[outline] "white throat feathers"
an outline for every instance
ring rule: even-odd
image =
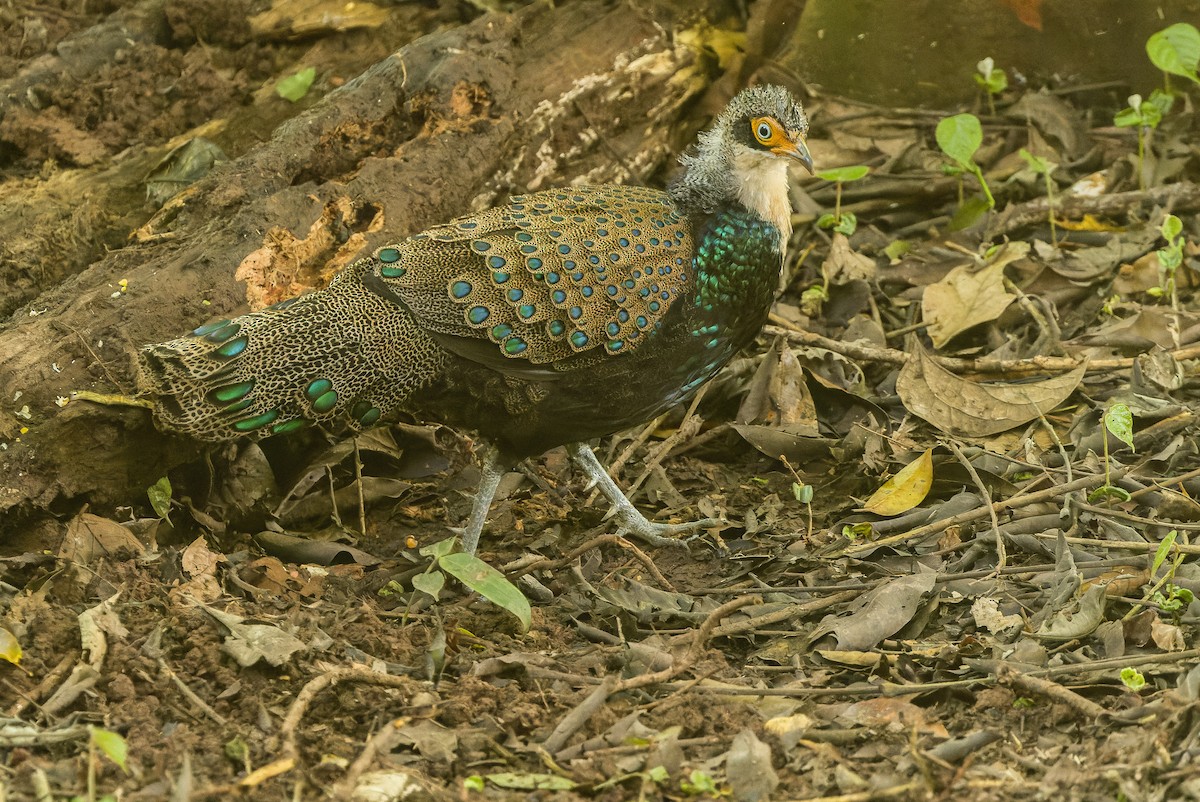
[[[739,148],[732,156],[733,176],[737,200],[745,207],[777,227],[780,233],[780,248],[781,254],[786,250],[786,246],[792,232],[791,219],[792,210],[790,202],[787,163],[777,158],[771,158],[750,150]]]

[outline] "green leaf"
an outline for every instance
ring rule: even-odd
[[[567,778],[550,774],[505,772],[484,775],[488,781],[502,788],[522,790],[572,790],[578,787],[577,783]]]
[[[1123,488],[1110,485],[1104,485],[1091,492],[1088,496],[1089,503],[1096,504],[1100,502],[1112,499],[1122,503],[1127,502],[1131,500],[1131,494]]]
[[[837,218],[831,213],[825,213],[820,216],[816,222],[816,224],[819,228],[826,229],[832,229],[837,223]]]
[[[419,574],[412,578],[413,588],[430,596],[436,600],[445,582],[445,576],[440,570],[427,573]]]
[[[498,606],[510,612],[521,622],[522,632],[527,632],[531,625],[531,612],[529,603],[517,587],[513,584],[501,573],[473,555],[462,553],[454,553],[440,559],[439,566],[469,588]]]
[[[982,129],[979,120],[973,114],[966,113],[944,118],[938,123],[935,133],[936,140],[940,148],[952,159],[968,170],[973,163],[972,158],[982,143]]]
[[[464,789],[470,791],[483,791],[485,788],[485,782],[483,777],[479,775],[471,775],[464,779],[463,784]]]
[[[1183,225],[1179,217],[1172,214],[1167,214],[1160,228],[1160,232],[1165,240],[1172,241],[1181,234]]]
[[[1020,157],[1025,161],[1033,172],[1040,175],[1048,174],[1053,170],[1054,166],[1045,158],[1034,155],[1024,148],[1020,148],[1019,153]]]
[[[858,180],[866,176],[871,169],[865,165],[854,165],[830,169],[817,172],[817,177],[827,181],[844,183]]]
[[[1200,33],[1195,26],[1187,23],[1177,23],[1150,36],[1146,44],[1146,51],[1152,63],[1162,71],[1187,78],[1200,84],[1200,79],[1197,75],[1197,69],[1200,64]]]
[[[1176,540],[1178,533],[1176,530],[1171,530],[1163,539],[1156,550],[1150,574],[1151,578],[1155,575],[1168,555]]]
[[[1154,89],[1146,102],[1158,110],[1161,116],[1168,114],[1174,105],[1175,97],[1174,93],[1164,91],[1159,89]]]
[[[164,476],[147,489],[147,495],[152,507],[157,515],[162,519],[169,521],[170,504],[172,496],[172,488],[168,477]]]
[[[793,482],[791,487],[794,496],[797,502],[805,504],[809,504],[813,500],[814,494],[813,487],[810,485]]]
[[[1120,403],[1113,403],[1104,414],[1104,424],[1107,430],[1133,450],[1134,446],[1132,431],[1133,423],[1131,411],[1127,405]]]
[[[956,210],[949,224],[949,228],[954,231],[964,230],[975,224],[991,207],[983,196],[972,196],[966,200],[960,208]]]
[[[452,552],[456,542],[456,538],[448,538],[441,541],[421,547],[418,551],[420,555],[433,558],[439,560]]]
[[[1115,126],[1122,127],[1136,127],[1142,125],[1142,115],[1138,110],[1132,107],[1129,107],[1115,114],[1113,120]]]
[[[310,67],[278,81],[275,88],[277,94],[281,97],[292,102],[297,102],[307,94],[315,78],[316,72],[315,67]]]
[[[897,239],[888,244],[884,251],[885,255],[891,260],[897,260],[906,255],[912,250],[912,244],[907,240],[901,239]]]
[[[1136,668],[1130,667],[1121,669],[1120,678],[1123,684],[1132,691],[1140,691],[1146,684],[1145,678]]]
[[[850,212],[843,212],[834,229],[835,231],[843,234],[848,237],[852,235],[856,231],[857,225],[857,220],[856,215]]]
[[[124,771],[128,771],[126,766],[127,752],[127,744],[124,738],[117,733],[101,728],[88,725],[91,742],[110,760]]]

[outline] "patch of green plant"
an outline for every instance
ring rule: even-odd
[[[1049,175],[1056,169],[1058,165],[1042,157],[1036,156],[1031,153],[1025,148],[1021,148],[1019,152],[1020,157],[1025,161],[1032,172],[1043,177],[1048,207],[1048,219],[1051,235],[1051,244],[1057,247],[1056,226],[1054,211],[1054,183]]]
[[[680,782],[680,789],[687,796],[707,796],[716,798],[729,793],[721,791],[714,778],[706,772],[696,768],[690,773],[689,778]]]
[[[1130,690],[1136,692],[1145,687],[1146,683],[1144,675],[1134,667],[1126,667],[1121,670],[1119,675],[1122,683]]]
[[[976,84],[984,90],[990,114],[994,116],[996,112],[995,107],[995,97],[1004,92],[1008,86],[1008,81],[1006,73],[1003,69],[997,68],[994,61],[990,56],[977,63],[977,73],[973,76]]]
[[[1182,235],[1183,223],[1177,216],[1168,213],[1160,227],[1160,232],[1167,245],[1163,248],[1157,250],[1159,286],[1148,288],[1147,293],[1156,297],[1169,296],[1173,309],[1178,307],[1175,276],[1177,269],[1182,265],[1185,239]]]
[[[912,244],[908,240],[898,239],[889,243],[884,250],[884,254],[893,262],[897,261],[909,253],[912,249]]]
[[[1176,23],[1150,36],[1146,43],[1146,52],[1152,63],[1164,72],[1165,90],[1170,93],[1169,76],[1174,75],[1186,78],[1196,84],[1200,84],[1200,31],[1194,25],[1187,23]]]
[[[1103,441],[1103,456],[1105,472],[1105,484],[1092,491],[1088,497],[1090,503],[1098,503],[1102,501],[1128,502],[1131,498],[1130,492],[1111,484],[1111,462],[1109,452],[1109,433],[1133,450],[1134,446],[1132,432],[1132,415],[1128,406],[1122,403],[1115,403],[1110,405],[1103,415],[1104,432]]]
[[[155,513],[162,519],[170,523],[169,514],[173,491],[168,477],[164,476],[147,489],[147,496]]]
[[[294,103],[302,99],[308,92],[315,79],[316,71],[314,67],[308,67],[292,75],[286,77],[277,82],[275,89],[279,96]]]
[[[855,524],[846,524],[842,526],[841,534],[852,542],[869,537],[873,533],[873,528],[869,522],[862,522]]]
[[[854,165],[821,171],[816,174],[818,178],[835,183],[835,209],[833,214],[826,213],[816,220],[818,227],[833,230],[842,233],[848,237],[853,234],[857,226],[856,216],[850,212],[842,213],[841,208],[842,187],[844,183],[858,180],[866,176],[869,172],[869,167],[862,165]]]
[[[522,632],[527,632],[531,625],[531,609],[528,601],[516,586],[497,570],[473,555],[453,551],[457,538],[448,538],[421,548],[419,553],[432,559],[425,573],[415,576],[412,581],[414,589],[430,596],[436,600],[445,582],[445,574],[452,576],[468,588],[515,616],[520,623]],[[395,592],[395,588],[384,588],[379,592],[384,595],[384,589],[390,593]]]
[[[96,780],[97,766],[101,754],[116,765],[125,773],[129,773],[127,765],[128,746],[124,738],[118,733],[99,727],[89,725],[87,777],[87,795],[71,797],[71,802],[115,802],[115,797],[109,793],[101,797],[96,797]]]
[[[940,148],[954,163],[943,168],[947,175],[959,175],[959,208],[951,222],[951,228],[960,229],[971,225],[983,214],[995,207],[995,200],[979,166],[973,159],[982,144],[982,126],[974,114],[964,113],[942,119],[936,127],[935,138]],[[974,175],[983,192],[983,199],[974,198],[968,202],[964,201],[961,177],[965,172]]]
[[[1024,697],[1016,697],[1012,703],[1013,708],[1021,710],[1022,709],[1031,709],[1036,707],[1036,702],[1032,698]]]
[[[1114,125],[1121,127],[1136,127],[1138,147],[1137,156],[1137,168],[1139,187],[1142,191],[1146,188],[1144,170],[1145,148],[1147,132],[1156,129],[1161,120],[1170,110],[1174,102],[1174,94],[1155,89],[1151,94],[1148,100],[1144,100],[1140,94],[1134,94],[1128,97],[1129,106],[1114,115]]]

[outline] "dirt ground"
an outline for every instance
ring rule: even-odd
[[[797,212],[782,292],[766,334],[690,407],[603,443],[597,452],[643,510],[664,520],[726,519],[683,546],[650,549],[616,536],[594,494],[556,450],[504,478],[479,554],[531,602],[531,626],[449,578],[437,597],[413,588],[437,573],[426,552],[465,520],[478,473],[465,435],[403,420],[353,438],[321,434],[209,449],[152,431],[146,411],[65,401],[71,388],[129,392],[128,355],[134,346],[319,285],[376,237],[533,185],[620,178],[661,184],[677,151],[743,81],[780,75],[745,55],[782,3],[759,2],[704,23],[676,19],[658,49],[629,21],[634,79],[673,94],[660,118],[571,153],[572,122],[556,122],[545,136],[568,154],[544,169],[523,137],[539,118],[512,119],[476,76],[441,75],[451,90],[415,100],[398,119],[337,125],[284,181],[259,169],[289,124],[355,96],[337,92],[404,45],[448,31],[490,53],[492,27],[544,24],[606,4],[504,5],[492,19],[475,3],[58,2],[0,6],[0,162],[0,342],[0,365],[52,338],[31,379],[4,397],[0,607],[0,800],[443,799],[481,798],[1143,800],[1200,799],[1200,643],[1196,643],[1200,456],[1196,446],[1200,171],[1194,89],[1157,128],[1140,164],[1133,130],[1110,124],[1129,87],[1016,87],[973,109],[984,121],[983,165],[998,208],[956,231],[953,219],[979,184],[944,171],[933,130],[943,113],[863,105],[807,88],[817,167],[868,163],[870,177],[846,183],[797,176]],[[469,144],[512,141],[512,174],[472,173]],[[1164,292],[1162,222],[1169,211],[1182,218],[1181,266]],[[405,141],[460,154],[462,173],[426,176]],[[1044,180],[1025,169],[1021,147],[1055,162],[1056,228],[1049,227]],[[277,96],[277,81],[316,64],[314,86],[296,103]],[[1115,403],[1132,410],[1131,448],[1104,428]],[[90,308],[124,301],[142,303],[84,331]],[[834,209],[857,215],[849,238],[817,224]],[[253,176],[279,184],[250,217],[237,205],[260,190]],[[165,253],[185,267],[140,277],[134,268]],[[419,201],[397,212],[383,199],[397,180]],[[268,245],[286,274],[244,269]],[[636,93],[621,100],[632,118],[651,105]],[[199,269],[228,277],[197,292]],[[565,118],[595,123],[578,101]],[[178,155],[198,135],[210,144]]]

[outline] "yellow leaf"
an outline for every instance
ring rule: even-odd
[[[1124,227],[1101,221],[1093,215],[1089,214],[1085,214],[1082,219],[1076,221],[1072,220],[1056,220],[1057,225],[1063,229],[1075,231],[1108,232],[1123,231]]]
[[[908,511],[923,501],[931,487],[933,478],[932,449],[927,449],[921,456],[905,467],[878,489],[868,500],[863,510],[888,517]]]
[[[15,665],[19,664],[23,651],[15,635],[5,628],[0,627],[0,658]]]

